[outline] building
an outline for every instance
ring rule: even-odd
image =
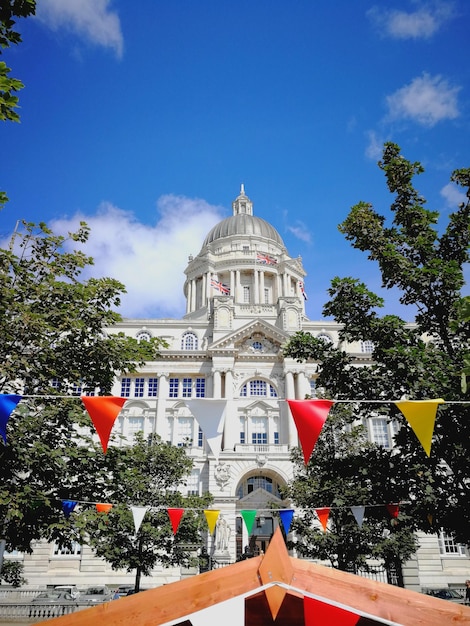
[[[298,444],[297,433],[285,399],[304,399],[306,395],[315,395],[315,364],[300,364],[282,356],[282,347],[292,333],[302,329],[337,345],[339,326],[332,321],[308,321],[305,312],[304,270],[301,258],[290,257],[279,233],[266,221],[253,215],[253,206],[242,185],[240,193],[232,205],[232,214],[213,227],[206,237],[198,255],[190,258],[185,273],[186,313],[182,319],[126,319],[114,329],[144,341],[155,335],[165,339],[169,346],[159,361],[146,363],[137,375],[123,377],[115,382],[114,395],[128,398],[114,428],[130,440],[138,430],[148,436],[156,432],[163,440],[185,448],[194,461],[194,469],[186,488],[189,493],[200,494],[209,491],[214,497],[214,508],[221,511],[214,541],[209,536],[207,548],[213,560],[222,564],[236,561],[248,547],[253,554],[266,551],[277,522],[268,510],[278,503],[280,509],[288,504],[280,500],[279,488],[293,477],[289,450]],[[75,582],[87,584],[95,579],[111,584],[132,581],[132,575],[113,572],[109,566],[94,558],[88,548],[78,546],[73,555],[56,546],[40,544],[32,555],[24,556],[25,574],[31,584]],[[423,536],[417,555],[405,568],[405,585],[413,589],[452,585],[460,588],[470,575],[470,561],[466,549],[445,536]],[[220,454],[214,455],[185,401],[191,398],[226,399],[226,412]],[[393,434],[385,418],[373,417],[368,422],[370,438],[390,448]],[[358,364],[369,364],[373,347],[368,341],[343,346],[354,355]],[[259,510],[254,533],[248,537],[240,512],[245,509]],[[151,580],[151,586],[180,578],[181,571],[159,569]]]

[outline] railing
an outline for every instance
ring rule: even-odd
[[[74,603],[65,605],[61,604],[53,604],[45,605],[28,602],[19,603],[7,602],[0,602],[0,622],[8,619],[10,621],[25,621],[29,620],[33,621],[43,619],[52,618],[72,613],[78,610],[91,607],[91,604],[84,604]]]
[[[247,453],[258,454],[267,454],[269,453],[274,454],[289,453],[289,446],[286,444],[235,444],[235,452],[247,454]]]

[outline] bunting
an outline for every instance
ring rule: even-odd
[[[350,508],[352,512],[359,527],[362,527],[362,525],[364,517],[365,510],[365,506],[351,506]]]
[[[315,511],[323,528],[323,530],[325,533],[327,529],[327,525],[330,512],[330,507],[323,507],[325,508],[321,508],[315,509]]]
[[[171,524],[174,536],[176,534],[182,517],[184,513],[184,509],[180,508],[168,508],[167,511]]]
[[[77,501],[69,500],[63,500],[62,503],[62,508],[65,518],[68,519],[75,508],[77,504]]]
[[[6,433],[6,427],[11,414],[21,400],[23,396],[12,394],[0,394],[0,433],[6,445],[7,440]]]
[[[304,457],[305,464],[307,465],[330,409],[335,401],[323,399],[312,399],[308,400],[287,400],[290,409],[296,426]]]
[[[106,453],[111,431],[115,421],[123,406],[127,399],[122,397],[108,396],[81,396],[81,399],[92,421],[100,439],[104,453]]]
[[[211,536],[214,532],[217,520],[219,516],[220,512],[219,510],[213,510],[206,509],[204,512]]]
[[[404,416],[420,442],[428,457],[430,456],[432,439],[433,435],[438,405],[446,402],[442,399],[436,399],[432,400],[412,401],[401,401],[394,403]]]
[[[279,513],[282,524],[286,535],[289,533],[290,528],[294,513],[294,509],[286,509],[284,510],[280,510]]]
[[[135,529],[135,535],[137,535],[146,513],[149,507],[147,506],[131,506],[131,511],[132,511]]]
[[[100,513],[108,514],[111,509],[112,509],[113,505],[109,503],[96,503],[96,510]]]
[[[191,399],[185,400],[185,404],[199,424],[206,438],[206,440],[214,456],[218,459],[221,448],[223,430],[224,426],[227,401],[219,399],[202,398],[198,399]]]
[[[386,508],[392,518],[395,519],[398,517],[399,513],[399,505],[395,504],[388,504],[387,503]]]
[[[252,531],[253,525],[256,517],[257,511],[255,510],[241,510],[240,513],[244,521],[247,531],[248,535],[250,535]]]

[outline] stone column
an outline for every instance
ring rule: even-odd
[[[289,446],[293,447],[298,445],[298,439],[297,430],[289,409],[287,402],[284,402],[282,407],[287,425]],[[295,399],[295,388],[294,377],[293,372],[289,371],[285,373],[285,379],[286,399]]]
[[[260,283],[259,287],[260,297],[260,303],[263,304],[265,303],[264,289],[265,287],[265,273],[264,271],[260,271]]]
[[[213,398],[221,398],[221,374],[219,370],[214,369],[212,370],[213,378]]]
[[[253,304],[258,304],[260,303],[259,292],[259,270],[255,269],[254,272],[254,297]]]
[[[168,383],[169,373],[161,373],[158,378],[158,396],[156,410],[156,425],[155,432],[162,437],[163,442],[167,440],[167,426],[165,416],[168,394],[169,396],[169,381]]]

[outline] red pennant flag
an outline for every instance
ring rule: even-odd
[[[100,439],[104,453],[106,453],[111,431],[115,421],[123,406],[127,399],[126,398],[110,396],[82,396],[81,399],[92,421]]]
[[[325,422],[330,409],[335,401],[320,399],[311,399],[309,400],[287,400],[290,409],[297,429],[299,438],[303,452],[305,464],[308,464],[309,459]]]
[[[320,521],[324,531],[326,532],[329,515],[330,511],[330,507],[325,507],[323,508],[315,509],[315,511]]]
[[[399,505],[395,504],[387,504],[386,506],[387,510],[392,518],[396,519],[398,517],[399,511]]]
[[[167,511],[172,527],[174,535],[175,534],[176,534],[182,517],[184,513],[184,509],[176,508],[168,508]]]
[[[96,503],[96,508],[99,513],[103,513],[107,514],[111,510],[113,505],[108,503]]]
[[[340,624],[343,626],[354,626],[360,621],[360,616],[343,608],[331,605],[316,599],[304,596],[304,614],[305,626],[323,626],[326,624]]]

